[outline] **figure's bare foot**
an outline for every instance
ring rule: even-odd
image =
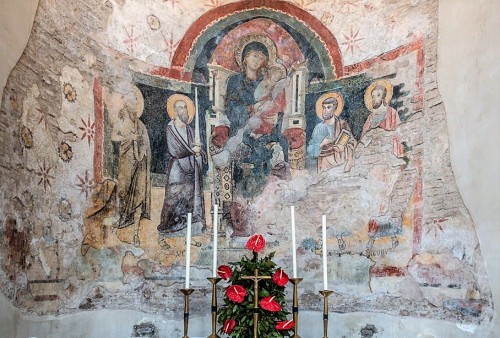
[[[355,160],[351,159],[349,160],[348,160],[344,168],[344,172],[349,172],[353,166],[354,165],[354,161]]]
[[[337,237],[339,249],[342,251],[344,251],[346,248],[346,243],[342,237],[339,237],[338,239]]]
[[[391,237],[392,241],[392,249],[396,248],[399,244],[399,242],[396,236],[392,236],[394,237]]]
[[[368,242],[367,243],[366,248],[369,250],[373,247],[374,243],[374,238],[370,238]]]
[[[162,249],[167,250],[171,248],[171,246],[166,242],[164,237],[161,237],[158,239],[158,243]]]
[[[139,236],[140,235],[136,234],[134,236],[134,243],[133,243],[135,247],[139,247],[140,245],[140,241]]]

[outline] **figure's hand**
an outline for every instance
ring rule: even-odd
[[[197,155],[195,156],[199,156],[201,151],[201,147],[198,145],[195,145],[192,147],[192,151]]]
[[[252,117],[248,119],[247,124],[249,128],[253,130],[258,127],[259,127],[262,122],[260,118],[255,116],[252,116]]]
[[[131,138],[133,141],[137,141],[139,139],[139,135],[135,133],[131,133]]]
[[[322,147],[326,145],[328,145],[334,142],[335,141],[331,138],[326,138],[320,143],[320,147]]]
[[[263,103],[261,100],[253,105],[253,116],[260,115],[262,112]]]
[[[339,145],[335,145],[334,147],[335,151],[339,152],[343,152],[345,148],[345,145],[337,144]]]
[[[270,100],[268,100],[263,102],[259,110],[259,113],[267,111],[271,109],[273,105],[273,102]]]
[[[256,134],[253,132],[251,132],[249,136],[255,139],[257,139],[261,137],[263,135],[261,134]]]

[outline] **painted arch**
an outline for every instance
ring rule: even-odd
[[[260,1],[252,0],[228,4],[209,11],[193,23],[181,40],[172,60],[171,68],[167,76],[190,81],[191,74],[195,67],[198,58],[209,41],[215,37],[237,25],[255,18],[267,18],[285,27],[293,28],[300,36],[309,42],[320,61],[325,80],[331,80],[343,77],[343,66],[341,54],[336,38],[317,18],[304,10],[290,3],[276,0]]]

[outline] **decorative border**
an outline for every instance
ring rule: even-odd
[[[412,42],[399,47],[393,50],[364,61],[344,67],[344,76],[350,76],[362,73],[376,64],[391,61],[408,54],[416,52],[416,79],[415,83],[416,93],[411,101],[414,103],[414,111],[418,112],[423,110],[424,100],[424,63],[425,61],[423,43],[423,39],[419,37]],[[422,170],[422,154],[418,153],[415,158],[415,161],[418,172],[418,177],[411,201],[414,203],[413,220],[412,258],[420,253],[421,249],[423,219]],[[400,277],[405,276],[408,272],[406,268],[390,266],[372,266],[369,270],[370,277]]]
[[[423,86],[424,82],[424,61],[425,61],[423,45],[423,39],[419,37],[414,41],[406,45],[403,45],[393,50],[362,62],[350,65],[344,67],[344,76],[349,76],[361,73],[366,70],[372,67],[376,64],[394,60],[400,57],[416,51],[417,63],[417,67],[415,87],[417,91],[414,97],[414,111],[418,112],[423,110],[423,106],[424,90]]]

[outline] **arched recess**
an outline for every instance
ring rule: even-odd
[[[291,27],[310,43],[315,52],[319,57],[325,80],[331,80],[343,77],[343,68],[341,55],[336,38],[332,34],[318,19],[306,11],[288,2],[277,0],[249,0],[229,4],[218,7],[206,13],[193,23],[180,42],[172,60],[170,76],[183,79],[182,73],[192,74],[196,63],[206,44],[212,39],[229,28],[252,18],[268,18],[281,25]]]

